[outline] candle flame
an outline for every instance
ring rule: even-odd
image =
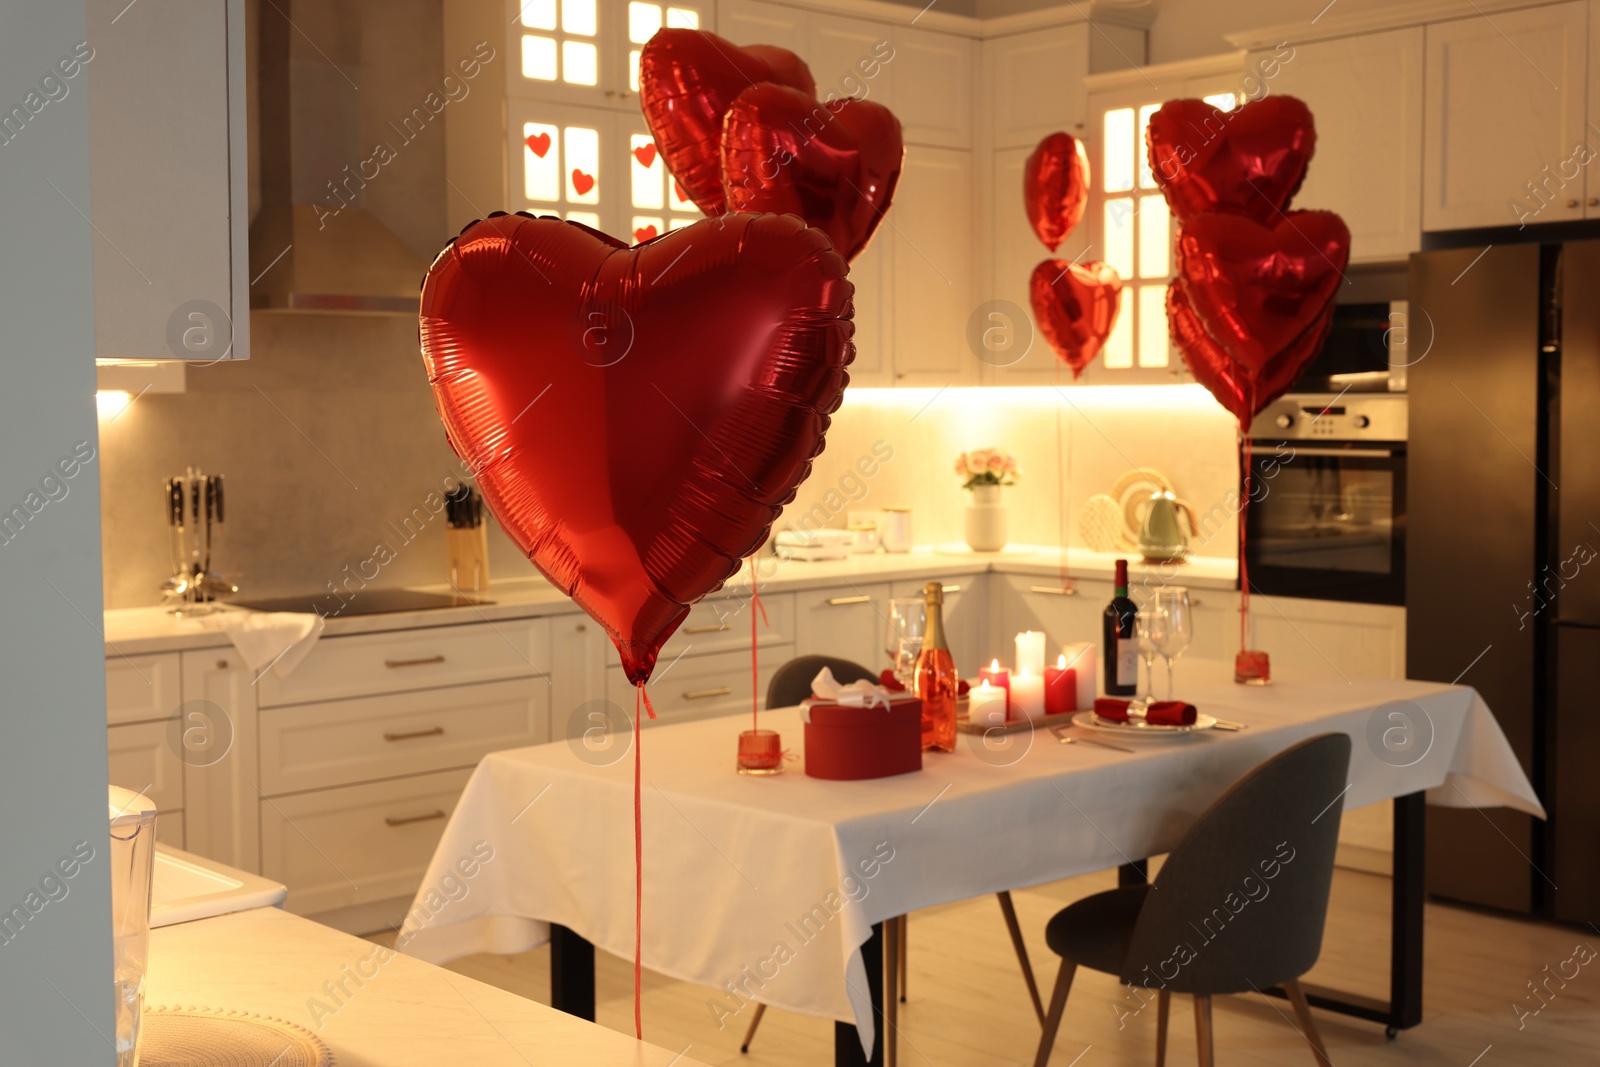
[[[984,691],[987,691],[991,688],[989,679],[985,678],[981,680],[980,689]]]
[[[1067,667],[1066,655],[1063,653],[1058,655],[1058,670],[1065,670]]]
[[[993,658],[991,662],[990,671],[998,672],[1000,669],[997,658]]]

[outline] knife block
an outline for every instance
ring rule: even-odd
[[[475,527],[445,529],[449,580],[453,589],[463,592],[486,592],[490,582],[486,524]]]

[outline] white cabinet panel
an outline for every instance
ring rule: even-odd
[[[111,784],[143,793],[156,804],[161,819],[166,819],[169,812],[179,813],[185,806],[183,763],[169,741],[169,724],[164,721],[111,727],[108,731],[109,776]]]
[[[754,0],[722,0],[717,22],[719,35],[739,45],[765,44],[786,48],[806,58],[810,18],[804,11]]]
[[[896,95],[893,89],[899,57],[891,37],[893,28],[883,23],[832,15],[812,15],[804,56],[816,82],[818,98],[826,101],[830,95],[866,99],[896,109]]]
[[[898,28],[893,34],[894,58],[891,65],[894,80],[893,107],[904,127],[906,143],[969,149],[972,145],[976,43],[966,38],[909,28]]]
[[[1568,221],[1584,217],[1583,168],[1567,166],[1571,181],[1562,181],[1562,167],[1585,141],[1587,3],[1571,2],[1429,25],[1426,31],[1426,85],[1423,225],[1427,231],[1517,224],[1522,214],[1517,204],[1537,205],[1529,184],[1555,196],[1536,218],[1538,222]]]
[[[1111,581],[1071,579],[1070,592],[1063,592],[1059,578],[1021,575],[994,575],[991,587],[998,602],[991,615],[998,620],[1000,632],[996,638],[1000,645],[999,657],[1004,665],[1014,659],[1014,645],[1006,647],[1016,633],[1028,630],[1042,630],[1046,635],[1046,660],[1051,662],[1062,645],[1072,642],[1087,641],[1100,643],[1102,615],[1113,594]]]
[[[751,643],[751,602],[747,596],[719,595],[705,599],[695,604],[681,626],[663,645],[658,660],[663,664],[683,654],[701,655],[713,652],[750,649]],[[760,596],[766,625],[758,625],[761,646],[790,644],[794,639],[794,602],[792,594],[778,593]],[[608,657],[608,665],[621,665],[614,648]]]
[[[1087,111],[1087,96],[1081,80],[1088,72],[1088,25],[1079,24],[991,39],[982,43],[983,64],[987,83],[987,120],[995,148],[1024,147],[1030,150],[1045,136],[1059,130],[1083,137]]]
[[[943,616],[948,644],[959,672],[963,678],[975,678],[979,668],[987,664],[991,658],[1005,657],[998,642],[991,641],[988,608],[988,574],[957,577],[943,580],[944,599]],[[892,584],[892,595],[897,598],[922,596],[925,582],[902,582]],[[872,666],[888,661],[886,657],[860,661]]]
[[[657,719],[646,718],[645,726],[691,721],[737,714],[750,714],[752,710],[752,677],[750,652],[746,650],[701,656],[689,655],[675,661],[662,660],[647,690]],[[776,668],[794,656],[793,645],[762,645],[756,682],[756,698],[764,708],[768,684]],[[629,720],[634,713],[635,689],[619,665],[607,669],[607,696]]]
[[[176,653],[149,655],[125,656],[113,653],[106,661],[107,701],[108,723],[112,725],[168,718],[176,712],[181,699],[179,657]]]
[[[890,597],[890,587],[887,583],[873,584],[856,583],[842,586],[796,592],[796,639],[795,655],[822,655],[843,658],[869,667],[886,662],[887,602]]]
[[[1251,597],[1252,646],[1269,652],[1274,676],[1341,680],[1358,677],[1405,678],[1405,609],[1401,607],[1341,603],[1255,595]],[[1236,603],[1233,618],[1237,625]]]
[[[181,657],[184,699],[181,714],[183,758],[185,765],[187,850],[257,874],[260,868],[256,701],[255,674],[231,648],[182,652]]]
[[[614,647],[604,629],[585,614],[551,617],[552,665],[560,665],[551,671],[551,739],[558,740],[580,735],[594,723],[590,714],[600,709],[594,703],[606,701],[606,682],[605,671],[608,655],[615,656]]]
[[[887,232],[878,235],[891,246],[893,279],[892,306],[896,385],[940,387],[977,383],[980,362],[967,345],[967,323],[974,310],[972,295],[975,261],[972,153],[957,150],[912,146],[907,151],[897,202],[884,223]]]

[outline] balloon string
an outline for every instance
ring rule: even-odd
[[[1056,431],[1058,454],[1057,474],[1058,490],[1058,537],[1060,552],[1058,563],[1060,583],[1063,589],[1067,588],[1070,570],[1069,555],[1070,527],[1070,505],[1066,488],[1070,483],[1069,469],[1070,451],[1063,444],[1063,426],[1064,416],[1062,404],[1056,406]],[[1055,363],[1055,376],[1057,392],[1061,392],[1062,365],[1058,359]]]
[[[637,1041],[642,1039],[642,823],[641,786],[641,741],[642,737],[640,703],[649,706],[642,681],[636,688],[636,704],[634,726],[634,795],[633,802],[636,881],[635,932],[635,950],[633,970],[634,986],[634,1016]]]
[[[749,556],[751,575],[751,595],[753,607],[751,619],[752,642],[751,646],[752,658],[752,730],[759,729],[758,717],[759,707],[759,686],[757,613],[760,613],[762,623],[770,627],[765,611],[758,592],[758,575],[755,555]]]
[[[1246,549],[1247,531],[1247,513],[1251,495],[1251,483],[1253,463],[1250,437],[1241,434],[1240,443],[1240,461],[1244,491],[1240,504],[1239,519],[1239,547],[1238,560],[1241,589],[1240,614],[1241,618],[1240,645],[1241,652],[1248,649],[1249,586]]]

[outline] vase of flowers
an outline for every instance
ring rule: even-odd
[[[1019,474],[1015,457],[997,449],[980,449],[959,455],[954,470],[963,480],[963,488],[972,493],[965,512],[965,532],[967,545],[975,552],[999,552],[1007,543],[1007,517],[1001,491],[1003,487],[1015,484]]]

